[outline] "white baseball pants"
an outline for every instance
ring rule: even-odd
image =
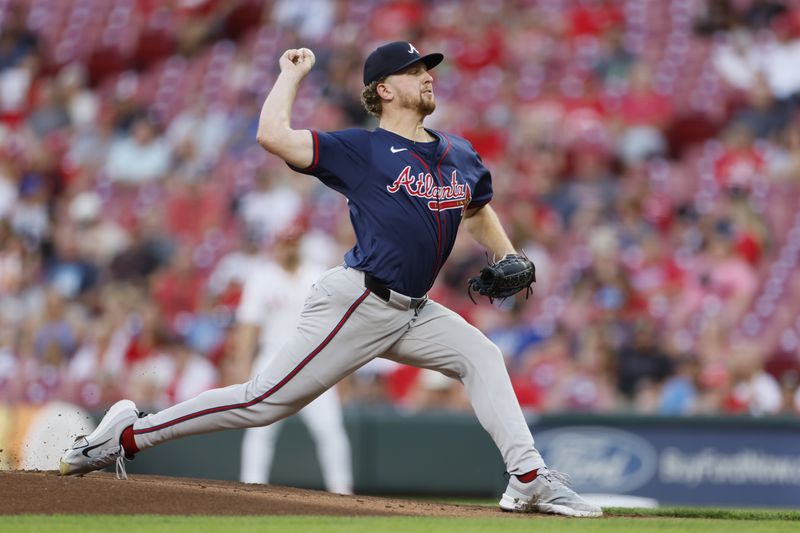
[[[363,273],[340,265],[325,273],[312,288],[304,306],[298,326],[281,350],[255,378],[246,383],[205,392],[192,399],[140,419],[133,425],[136,444],[142,450],[184,436],[226,429],[254,427],[268,425],[293,414],[356,369],[375,357],[385,357],[403,363],[439,371],[462,382],[477,416],[500,450],[509,474],[523,474],[544,465],[515,396],[500,350],[479,331],[454,312],[431,300],[418,310],[410,307],[410,298],[392,291],[388,303],[365,288]]]

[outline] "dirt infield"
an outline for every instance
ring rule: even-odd
[[[498,508],[447,504],[361,496],[345,496],[316,491],[266,485],[250,485],[234,482],[153,476],[133,476],[127,481],[119,481],[111,473],[95,473],[82,477],[61,477],[53,472],[0,471],[0,514],[125,514],[206,515],[323,515],[346,516],[389,516],[520,517],[501,512]]]

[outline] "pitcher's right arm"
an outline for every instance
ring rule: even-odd
[[[315,57],[312,51],[306,48],[286,50],[279,60],[281,71],[262,107],[257,134],[257,141],[263,148],[297,168],[305,168],[312,164],[314,150],[312,135],[309,130],[296,130],[291,128],[291,112],[299,85],[315,63]]]

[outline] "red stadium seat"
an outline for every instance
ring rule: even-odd
[[[142,70],[175,53],[175,41],[172,33],[168,31],[157,29],[146,30],[139,34],[137,45],[132,55],[132,63],[135,68]]]

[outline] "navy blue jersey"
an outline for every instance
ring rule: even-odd
[[[459,137],[427,129],[438,140],[432,143],[417,143],[391,132],[379,128],[374,131],[351,129],[334,132],[312,131],[314,150],[311,166],[297,171],[316,176],[325,184],[346,196],[357,243],[345,256],[345,263],[352,268],[367,272],[397,292],[419,298],[428,291],[452,249],[465,209],[479,207],[489,202],[492,196],[491,175],[469,142]]]

